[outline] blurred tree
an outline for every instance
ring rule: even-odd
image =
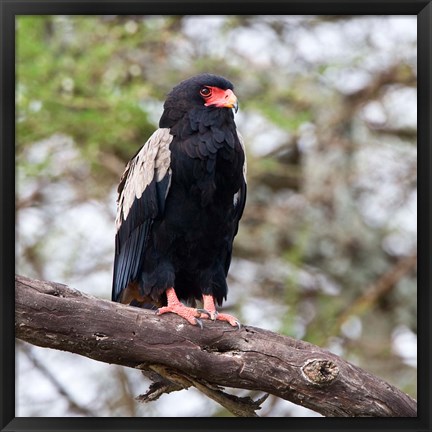
[[[416,397],[416,17],[151,16],[24,16],[17,18],[17,272],[32,277],[52,279],[77,287],[94,286],[93,294],[109,298],[114,235],[115,189],[125,164],[157,126],[166,93],[183,78],[205,71],[225,75],[235,83],[241,106],[236,122],[247,144],[249,193],[246,209],[235,244],[228,305],[246,323],[265,327],[324,346]],[[59,353],[42,354],[39,349],[18,349],[17,415],[86,415],[79,407],[104,395],[105,402],[97,412],[101,416],[166,415],[168,404],[180,404],[178,415],[226,415],[213,403],[190,391],[187,399],[168,394],[150,407],[133,402],[134,396],[145,391],[146,382],[133,371],[120,371]],[[313,415],[271,398],[263,405],[267,416]],[[87,365],[81,379],[67,380],[66,364],[76,369],[78,363]],[[50,386],[41,385],[38,405],[26,382],[50,382]],[[57,384],[38,367],[38,359],[43,355]],[[251,295],[246,301],[241,296],[246,290]]]

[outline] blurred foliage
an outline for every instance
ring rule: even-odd
[[[246,142],[248,157],[248,201],[235,246],[228,304],[245,323],[266,327],[323,346],[416,396],[416,370],[412,363],[416,326],[416,135],[416,17],[309,17],[59,16],[24,16],[17,18],[17,108],[17,271],[37,278],[51,278],[103,297],[109,298],[114,233],[115,191],[122,169],[157,126],[165,95],[182,79],[204,71],[224,75],[234,83],[241,109],[235,120]],[[163,400],[171,401],[171,394],[152,406],[139,406],[132,398],[146,389],[135,371],[114,372],[108,384],[93,367],[94,377],[87,376],[87,388],[102,389],[112,399],[98,415],[166,415]],[[20,415],[51,415],[44,403],[36,405],[18,377]],[[215,404],[193,395],[197,408],[185,408],[185,415],[228,415]],[[296,415],[291,405],[268,399],[261,415]],[[68,415],[79,400],[58,407],[55,415]],[[63,360],[52,358],[52,369]]]

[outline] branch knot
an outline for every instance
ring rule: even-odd
[[[337,377],[339,373],[339,368],[333,361],[325,359],[314,359],[310,360],[307,360],[301,368],[304,378],[313,384],[318,385],[328,385],[332,383]]]

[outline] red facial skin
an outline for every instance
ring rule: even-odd
[[[236,112],[238,105],[237,98],[231,89],[226,89],[228,90],[223,90],[217,87],[208,86],[201,88],[200,95],[204,98],[205,102],[204,106],[215,106],[221,108],[235,108]]]

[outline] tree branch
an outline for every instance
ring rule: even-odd
[[[406,274],[410,272],[417,264],[417,253],[401,258],[387,271],[383,274],[372,284],[364,290],[363,294],[359,297],[341,313],[335,324],[337,328],[342,325],[351,315],[362,315],[369,309],[376,304],[378,300],[388,294]]]
[[[255,402],[223,393],[220,386],[263,391],[311,409],[325,416],[417,416],[416,401],[389,384],[333,354],[309,343],[250,326],[245,326],[238,330],[222,322],[205,322],[204,330],[190,325],[177,316],[156,316],[154,312],[95,298],[61,284],[16,276],[16,337],[35,345],[73,352],[96,360],[150,371],[162,377],[162,384],[173,383],[169,391],[194,385],[237,415],[253,415],[262,400]]]

